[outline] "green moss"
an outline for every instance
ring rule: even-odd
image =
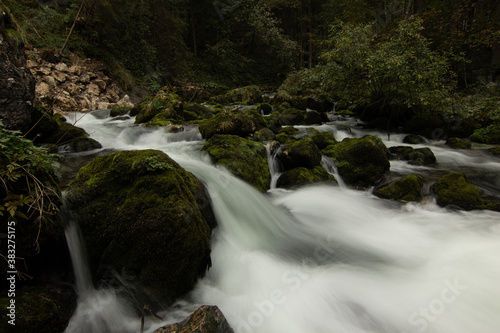
[[[318,132],[314,134],[311,138],[317,147],[321,150],[331,145],[336,145],[337,141],[332,133],[328,132],[319,132],[318,130]]]
[[[216,134],[227,134],[245,137],[263,128],[268,127],[262,116],[253,110],[243,111],[235,107],[234,109],[226,110],[200,123],[199,128],[202,138],[209,139]]]
[[[381,198],[390,199],[408,202],[411,201],[421,201],[422,197],[421,193],[423,184],[423,176],[413,174],[396,180],[388,184],[381,187],[377,188],[373,191],[373,194]]]
[[[275,135],[271,130],[267,128],[264,128],[254,133],[254,140],[262,142],[271,141],[275,139]]]
[[[151,101],[141,104],[139,111],[136,116],[135,123],[137,124],[150,122],[157,114],[163,114],[163,118],[179,123],[184,123],[183,112],[183,103],[181,98],[176,94],[164,91],[159,91]],[[164,126],[163,124],[158,126]]]
[[[471,143],[467,141],[465,141],[459,138],[453,137],[447,139],[446,143],[449,147],[457,149],[470,149],[471,147]]]
[[[299,167],[312,168],[320,165],[322,157],[321,151],[317,147],[312,139],[308,138],[305,138],[292,143],[288,146],[284,148],[282,152],[277,156],[283,167],[287,170]]]
[[[306,114],[306,112],[298,109],[293,108],[289,108],[280,113],[280,119],[283,125],[298,125],[305,124]]]
[[[167,126],[172,124],[171,118],[165,113],[158,113],[150,120],[146,123],[146,126],[156,127],[161,126]]]
[[[489,151],[491,154],[496,155],[498,155],[496,156],[500,155],[500,147],[492,147],[494,148],[490,148]]]
[[[498,124],[492,124],[488,126],[487,127],[475,130],[473,134],[470,137],[471,140],[475,142],[490,144],[500,144],[500,125]]]
[[[443,207],[454,206],[467,210],[480,209],[485,209],[485,202],[483,199],[481,190],[476,187],[469,182],[465,174],[460,172],[453,172],[446,175],[439,179],[433,186],[433,190],[437,197],[437,204]]]
[[[372,185],[381,178],[384,173],[388,171],[390,167],[390,163],[388,159],[389,153],[387,149],[380,138],[368,135],[362,138],[354,139],[345,139],[341,142],[334,145],[330,145],[322,151],[323,153],[331,157],[336,161],[338,170],[340,175],[347,183],[351,185],[364,187]]]
[[[190,290],[199,276],[203,274],[210,262],[210,228],[215,227],[215,220],[207,193],[202,183],[162,152],[151,150],[141,151],[122,151],[98,157],[81,169],[74,182],[70,184],[67,196],[68,203],[80,225],[86,242],[93,274],[98,278],[102,277],[111,269],[118,271],[124,270],[137,278],[137,285],[148,290],[152,289],[167,301]]]
[[[334,177],[328,173],[325,169],[320,166],[317,166],[311,169],[300,167],[294,168],[286,171],[278,178],[277,185],[278,187],[287,188],[292,188],[316,183],[320,183],[337,184],[337,183]]]
[[[267,161],[267,154],[265,146],[260,143],[256,142],[232,135],[215,135],[206,142],[202,149],[208,153],[216,164],[223,165],[229,171],[236,176],[244,180],[263,192],[269,189],[270,181],[271,177]]]
[[[427,165],[436,163],[436,158],[432,151],[428,148],[421,148],[415,149],[409,146],[397,146],[389,148],[390,153],[397,159],[408,161],[413,165]]]
[[[123,116],[129,113],[132,109],[132,107],[113,106],[111,110],[110,111],[110,116],[112,117]]]

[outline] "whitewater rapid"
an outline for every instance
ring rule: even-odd
[[[182,320],[201,304],[218,305],[237,333],[307,333],[418,333],[500,333],[500,214],[492,211],[450,211],[439,207],[432,201],[402,204],[376,198],[368,192],[323,185],[306,187],[292,191],[275,189],[264,195],[213,164],[200,149],[204,143],[195,126],[180,133],[168,133],[162,128],[153,129],[134,126],[133,119],[116,121],[101,114],[97,117],[87,113],[77,124],[103,145],[103,150],[142,149],[150,148],[162,150],[205,183],[210,194],[219,226],[213,231],[212,252],[212,267],[191,293],[160,313],[165,320],[161,322],[153,318],[147,321],[145,332],[152,332],[162,325]],[[80,298],[79,307],[66,332],[138,332],[140,319],[115,289],[90,289]],[[430,143],[442,167],[449,168],[456,164],[461,168],[463,164],[479,173],[490,172],[489,179],[495,179],[500,173],[500,162],[483,154],[475,158],[467,152],[453,151],[438,144]],[[328,123],[318,129],[330,131],[340,137],[352,137],[360,134],[341,130]],[[400,144],[398,137],[392,136],[387,146]],[[399,162],[394,169],[404,171],[408,164]],[[115,307],[116,311],[100,316],[103,309]],[[92,326],[83,324],[90,318],[100,324]]]

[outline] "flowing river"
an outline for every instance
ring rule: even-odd
[[[204,142],[195,126],[178,133],[168,133],[162,128],[136,127],[131,118],[110,119],[106,110],[84,115],[68,114],[68,121],[79,119],[77,124],[103,145],[103,151],[153,148],[163,151],[206,184],[213,201],[213,206],[219,225],[213,232],[212,251],[213,266],[190,294],[170,307],[158,312],[164,321],[151,317],[146,318],[145,332],[151,332],[165,324],[181,321],[202,304],[218,305],[237,333],[257,332],[265,333],[500,333],[500,213],[489,211],[453,211],[438,207],[431,197],[421,203],[403,204],[377,198],[368,191],[356,191],[343,186],[310,186],[291,191],[274,188],[264,195],[220,168],[214,167],[207,156],[199,150]],[[71,223],[66,235],[72,252],[79,295],[78,307],[67,329],[67,333],[140,332],[140,318],[122,295],[127,288],[133,288],[133,277],[121,276],[122,286],[94,288],[85,265],[85,258],[75,225]],[[437,158],[437,167],[421,167],[398,161],[391,161],[391,172],[399,174],[421,173],[431,180],[450,171],[467,171],[474,183],[489,194],[500,195],[500,160],[482,150],[452,150],[443,145],[444,141],[431,141],[414,147],[431,147]],[[334,133],[338,140],[370,134],[378,134],[388,146],[402,145],[402,136],[362,131],[351,120],[340,118],[315,128]],[[68,154],[65,172],[68,177],[74,176],[77,168],[71,169],[71,160],[92,158],[88,153]],[[334,165],[324,160],[324,166],[334,173]],[[280,171],[273,167],[272,172],[274,176]]]

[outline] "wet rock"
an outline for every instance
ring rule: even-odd
[[[203,333],[201,332],[212,333],[233,333],[234,331],[230,326],[223,314],[218,308],[217,306],[208,306],[204,305],[197,310],[190,316],[182,322],[165,326],[154,331],[154,333],[192,333],[196,332]]]
[[[259,87],[254,85],[239,88],[228,91],[224,96],[218,96],[213,99],[216,103],[227,104],[231,104],[235,103],[242,104],[256,104],[262,102],[262,93]]]
[[[222,134],[237,135],[242,137],[246,137],[263,128],[268,127],[262,116],[253,110],[243,111],[237,108],[228,110],[225,110],[214,116],[200,123],[199,128],[203,138],[208,139],[217,134]]]
[[[311,138],[315,144],[320,150],[324,149],[329,146],[337,143],[337,141],[332,133],[328,132],[319,132],[318,130],[318,132],[314,134]]]
[[[210,233],[216,222],[211,207],[210,200],[203,184],[193,175],[185,170],[163,152],[152,150],[122,151],[98,157],[80,170],[77,177],[69,186],[67,200],[73,214],[79,223],[86,244],[91,270],[97,281],[112,270],[125,273],[133,278],[138,291],[149,296],[149,301],[159,300],[169,302],[191,290],[199,276],[203,276],[210,265]]]
[[[271,141],[275,139],[275,135],[271,130],[267,128],[264,128],[254,133],[254,140],[258,141],[263,142]]]
[[[339,174],[347,184],[354,186],[363,187],[374,185],[390,168],[390,163],[388,158],[389,153],[386,147],[380,138],[368,135],[361,138],[355,139],[351,139],[347,138],[337,144],[329,146],[323,150],[324,154],[332,158],[336,161]]]
[[[470,142],[461,139],[459,138],[453,137],[447,139],[446,144],[447,145],[452,148],[457,149],[470,149],[472,145]]]
[[[215,164],[222,165],[230,172],[236,176],[252,185],[256,188],[264,192],[269,189],[271,177],[268,165],[266,148],[263,144],[234,135],[222,135],[218,134],[210,138],[205,144],[202,149],[210,155]]]
[[[393,181],[388,184],[379,187],[373,190],[373,194],[381,198],[387,199],[391,199],[406,202],[413,201],[418,202],[422,200],[423,177],[419,175],[412,174]]]
[[[293,108],[289,108],[280,113],[280,117],[281,123],[284,125],[299,125],[304,124],[306,116],[306,112],[298,109]]]
[[[474,142],[489,144],[500,144],[500,124],[496,123],[497,124],[492,124],[484,128],[482,128],[475,130],[473,134],[469,138]]]
[[[283,188],[292,188],[311,184],[320,183],[337,184],[335,178],[330,174],[321,166],[317,166],[310,169],[302,167],[292,168],[294,169],[287,170],[281,174],[277,181],[277,186]]]
[[[426,142],[425,138],[415,134],[410,134],[406,136],[405,136],[403,140],[403,143],[412,144],[421,144]]]
[[[159,91],[151,101],[140,106],[140,108],[135,120],[135,124],[146,123],[151,126],[163,126],[172,123],[184,123],[183,114],[183,101],[179,95],[166,91]]]
[[[287,170],[299,167],[312,168],[319,166],[321,162],[322,156],[321,152],[315,144],[313,140],[309,138],[305,138],[292,143],[284,148],[277,156],[284,169]]]
[[[439,206],[446,207],[451,206],[466,210],[483,209],[487,208],[487,204],[482,197],[482,191],[468,181],[467,177],[464,173],[458,172],[453,172],[446,175],[441,178],[434,184],[432,188],[437,197],[437,202]]]
[[[389,150],[392,155],[392,158],[407,161],[413,165],[427,165],[436,163],[436,158],[434,154],[430,148],[419,148],[415,149],[409,146],[396,146],[394,147],[390,147]]]

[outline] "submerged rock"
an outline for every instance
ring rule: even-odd
[[[286,171],[277,179],[277,186],[283,188],[290,188],[318,183],[322,183],[337,184],[335,178],[330,174],[321,166],[317,166],[311,169],[300,167],[295,168]]]
[[[368,135],[361,138],[354,139],[346,138],[342,142],[329,146],[323,150],[324,154],[332,158],[336,161],[339,174],[347,184],[355,186],[365,187],[373,185],[390,169],[390,163],[388,158],[389,153],[386,147],[380,138]]]
[[[393,181],[388,184],[382,186],[377,188],[373,192],[373,194],[381,198],[408,202],[409,201],[414,201],[418,202],[422,200],[423,176],[413,174]]]
[[[75,180],[70,184],[67,196],[68,205],[80,225],[83,237],[85,241],[92,273],[97,278],[101,278],[111,271],[123,272],[133,277],[143,294],[149,294],[149,300],[156,298],[170,301],[192,289],[198,277],[203,276],[210,265],[210,238],[211,230],[216,224],[207,192],[201,182],[162,152],[153,150],[142,151],[121,151],[98,157],[80,170]]]
[[[245,137],[263,128],[268,127],[262,116],[254,110],[243,111],[237,108],[229,110],[225,110],[214,116],[200,123],[199,128],[201,134],[204,139],[209,139],[216,134],[222,134],[237,135],[243,137]]]
[[[169,325],[156,329],[153,333],[205,333],[233,333],[234,331],[230,326],[223,314],[217,306],[210,306],[204,305],[198,309],[190,316],[183,321],[179,323]]]
[[[215,164],[222,165],[229,171],[236,176],[252,185],[258,189],[265,192],[269,188],[271,177],[267,160],[267,152],[265,146],[261,143],[246,139],[233,135],[215,135],[205,143],[202,149],[210,155]]]

